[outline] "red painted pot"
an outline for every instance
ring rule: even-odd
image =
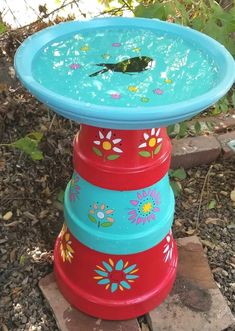
[[[79,134],[75,137],[74,144],[74,169],[85,179],[94,185],[112,190],[133,190],[149,186],[160,180],[167,172],[169,168],[171,156],[171,145],[165,128],[157,128],[141,130],[112,130],[93,127],[92,126],[82,125]]]
[[[161,303],[171,290],[176,275],[177,255],[177,249],[173,238],[171,232],[157,245],[150,249],[140,253],[125,255],[116,255],[100,253],[89,248],[80,243],[71,233],[65,224],[57,240],[54,251],[55,265],[55,273],[60,290],[71,304],[82,311],[90,315],[109,320],[119,320],[132,318],[142,315],[155,307]]]

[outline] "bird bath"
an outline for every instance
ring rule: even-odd
[[[219,100],[230,88],[234,80],[234,60],[224,47],[209,37],[191,29],[157,20],[121,18],[103,18],[88,21],[63,23],[43,30],[28,38],[18,49],[15,59],[15,65],[18,76],[26,88],[41,101],[60,115],[81,123],[81,128],[74,140],[74,173],[66,188],[64,206],[65,222],[56,242],[54,253],[55,274],[60,290],[72,305],[91,315],[105,319],[127,319],[142,315],[160,304],[169,293],[175,279],[177,264],[177,250],[171,231],[175,203],[168,177],[171,147],[166,131],[166,126],[192,117]]]

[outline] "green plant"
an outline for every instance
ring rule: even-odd
[[[190,125],[189,123],[185,121],[185,122],[178,123],[170,125],[167,128],[167,132],[169,137],[172,138],[176,138],[178,139],[183,138],[189,136],[193,136],[202,134],[209,131],[209,132],[213,130],[213,125],[211,122],[205,121],[197,121]]]
[[[0,20],[0,34],[5,32],[7,29],[6,25],[5,24],[5,23]]]
[[[181,168],[174,170],[170,169],[168,173],[170,178],[170,183],[174,193],[177,198],[180,194],[182,190],[182,188],[181,181],[185,179],[186,179],[187,175],[184,169],[182,168]]]
[[[191,27],[204,33],[212,37],[221,43],[230,51],[232,55],[235,55],[235,43],[232,34],[235,30],[235,7],[233,7],[228,10],[223,9],[217,1],[211,0],[206,1],[202,0],[195,1],[193,0],[158,0],[160,1],[148,0],[143,1],[139,0],[135,1],[131,0],[118,0],[118,2],[121,6],[121,9],[125,8],[131,11],[136,17],[156,18],[173,22]],[[100,2],[106,6],[106,8],[110,10],[115,9],[112,5],[115,0],[100,0]],[[138,2],[138,6],[134,5]]]
[[[16,148],[27,154],[29,156],[34,160],[41,160],[44,158],[43,155],[42,151],[38,148],[39,143],[41,140],[43,136],[44,135],[40,132],[33,132],[28,134],[24,137],[19,139],[12,143],[6,144],[0,144],[0,146],[4,146]]]

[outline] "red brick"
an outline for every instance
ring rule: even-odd
[[[204,164],[209,164],[216,160],[220,156],[221,148],[220,144],[214,136],[198,136],[200,137],[185,138],[178,140],[174,139],[172,142],[172,148],[173,146],[172,155],[171,168],[175,169],[176,168],[182,167],[186,169]]]
[[[221,145],[223,156],[225,158],[229,158],[235,155],[234,151],[227,145],[228,142],[232,140],[235,140],[235,131],[234,131],[223,134],[219,135],[218,134],[217,138],[219,142]]]
[[[234,324],[235,320],[224,298],[214,282],[207,260],[204,254],[202,246],[198,238],[194,236],[177,240],[177,244],[179,253],[179,263],[176,281],[172,291],[164,303],[149,313],[148,321],[152,328],[152,331],[221,331]]]
[[[62,295],[59,290],[56,283],[53,273],[40,280],[39,286],[48,302],[54,314],[58,327],[62,331],[140,331],[139,325],[137,320],[135,319],[124,321],[107,321],[91,317],[72,307]]]

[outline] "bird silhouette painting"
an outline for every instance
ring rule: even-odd
[[[108,71],[115,72],[120,72],[125,74],[129,74],[138,73],[143,71],[148,70],[153,67],[154,67],[155,62],[152,58],[145,56],[138,56],[140,57],[135,57],[127,59],[124,60],[117,63],[102,63],[96,64],[97,66],[104,67],[104,68],[94,73],[89,75],[89,77],[93,77],[104,73]]]

